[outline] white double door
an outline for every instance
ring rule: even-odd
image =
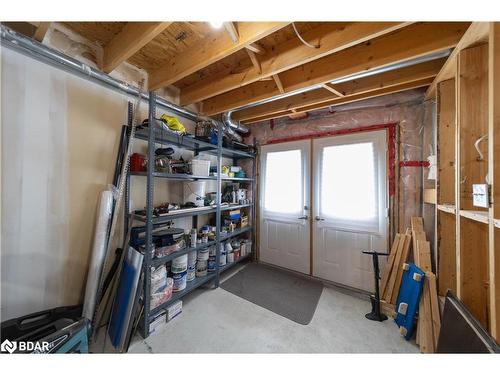
[[[387,251],[388,214],[387,181],[387,151],[385,130],[380,130],[309,140],[296,141],[262,146],[261,152],[260,207],[260,261],[272,264],[366,291],[373,290],[373,273],[371,259],[368,255],[362,254],[363,250]]]

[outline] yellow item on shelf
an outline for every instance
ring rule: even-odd
[[[184,126],[176,117],[170,116],[163,114],[160,118],[168,127],[169,129],[178,133],[183,134],[187,131],[186,130]]]

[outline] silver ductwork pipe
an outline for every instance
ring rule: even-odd
[[[447,49],[430,54],[422,56],[412,59],[388,65],[378,68],[354,74],[336,79],[328,82],[332,84],[337,84],[378,74],[418,64],[437,59],[447,57],[451,54],[452,49]],[[314,90],[322,87],[322,84],[315,85],[306,87],[264,99],[233,109],[231,112],[234,112],[254,107],[260,105],[266,104],[271,102]]]
[[[231,118],[232,111],[228,111],[223,113],[222,118],[223,123],[228,127],[235,130],[240,133],[247,134],[250,130],[244,125],[239,122],[240,121],[236,122]]]
[[[1,45],[29,56],[63,70],[100,84],[106,87],[137,98],[140,89],[112,77],[75,59],[14,31],[4,25],[0,25]],[[195,113],[161,98],[157,97],[156,102],[157,106],[164,109],[172,112],[182,117],[193,121],[197,121],[204,118]],[[141,96],[143,100],[148,101],[150,94],[142,92]]]

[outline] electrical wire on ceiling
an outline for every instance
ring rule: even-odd
[[[292,25],[295,32],[297,36],[303,44],[311,48],[320,48],[320,44],[316,45],[314,45],[308,42],[302,37],[298,31],[294,22],[292,22]]]

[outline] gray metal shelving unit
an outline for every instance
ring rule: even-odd
[[[255,224],[255,197],[256,155],[249,152],[222,147],[222,137],[218,137],[218,144],[216,145],[187,136],[182,136],[166,133],[155,126],[156,110],[156,94],[149,92],[149,126],[145,129],[137,129],[135,138],[148,142],[147,167],[147,172],[130,172],[127,176],[125,194],[125,213],[124,222],[125,228],[129,228],[134,221],[142,222],[145,226],[143,276],[143,297],[144,309],[140,324],[142,337],[147,337],[149,324],[157,313],[199,287],[213,281],[214,287],[218,287],[220,274],[241,261],[252,258],[255,253],[255,234],[253,229]],[[151,284],[151,268],[166,263],[179,256],[192,251],[208,247],[213,245],[217,246],[216,271],[187,283],[186,289],[174,293],[169,301],[153,309],[150,308]],[[202,209],[178,213],[174,212],[158,217],[153,216],[154,198],[154,182],[156,178],[177,181],[212,180],[217,182],[217,195],[216,204]],[[187,248],[164,257],[158,258],[151,258],[151,252],[153,244],[153,232],[154,228],[172,220],[184,217],[193,217],[193,227],[197,227],[198,215],[216,214],[216,240],[199,245],[195,248]],[[195,176],[187,174],[174,174],[155,172],[155,148],[156,144],[174,146],[192,151],[197,155],[202,152],[217,156],[217,176]],[[235,262],[220,268],[220,243],[227,240],[251,232],[252,245],[251,253]],[[252,203],[239,205],[221,205],[222,182],[243,182],[251,184],[253,195]],[[251,208],[251,222],[249,226],[234,231],[225,235],[221,235],[221,214],[225,211],[240,208]],[[130,194],[131,176],[146,177],[146,216],[130,214]],[[241,159],[252,159],[252,177],[244,178],[229,178],[221,177],[222,163],[222,157],[232,158],[234,164]],[[128,126],[131,126],[133,115],[129,104]],[[218,122],[218,134],[222,134],[222,124]]]

